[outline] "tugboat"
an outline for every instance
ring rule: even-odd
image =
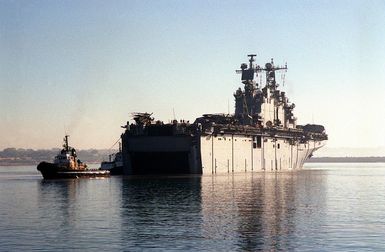
[[[110,171],[110,174],[113,175],[122,175],[123,173],[123,161],[121,149],[121,145],[119,142],[119,151],[116,153],[109,155],[109,161],[103,161],[101,164],[101,170],[105,170]]]
[[[86,164],[77,159],[76,149],[69,146],[68,141],[69,136],[65,134],[63,148],[58,155],[55,156],[53,163],[43,161],[37,166],[37,170],[41,172],[44,179],[74,178],[85,177],[106,177],[110,175],[110,172],[106,170],[94,169],[88,169]]]

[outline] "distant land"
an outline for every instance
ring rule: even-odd
[[[314,153],[314,157],[384,157],[385,155],[385,147],[382,146],[370,147],[357,148],[353,147],[330,147],[326,146],[321,148],[315,152]]]
[[[3,166],[34,165],[38,165],[37,164],[42,161],[52,161],[57,154],[60,150],[59,148],[36,150],[31,149],[13,148],[6,148],[0,152],[0,165]],[[320,156],[315,156],[306,161],[310,163],[352,163],[375,162],[385,162],[385,156]],[[84,162],[91,163],[99,163],[104,160],[108,160],[108,155],[113,153],[117,151],[112,149],[109,150],[105,149],[100,150],[94,149],[90,149],[86,150],[77,150],[78,158]]]
[[[370,163],[381,162],[385,162],[385,157],[312,157],[305,162],[310,163]]]
[[[332,162],[350,163],[357,162],[355,163],[370,162],[385,162],[385,147],[358,148],[348,147],[342,147],[338,148],[325,146],[315,152],[313,157],[306,161],[307,162],[315,163],[316,162],[327,162],[331,163]]]
[[[36,165],[42,161],[47,161],[51,162],[61,149],[58,148],[37,150],[30,149],[14,148],[6,148],[0,152],[0,165],[3,166],[31,165]],[[102,150],[90,149],[88,150],[77,150],[77,155],[80,160],[87,163],[99,163],[104,160],[108,160],[108,155],[113,153],[118,150]]]

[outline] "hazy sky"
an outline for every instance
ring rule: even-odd
[[[235,72],[249,53],[257,53],[257,63],[261,65],[273,58],[277,64],[289,63],[284,90],[296,105],[295,114],[299,123],[318,123],[324,125],[329,135],[328,147],[385,147],[385,1],[171,1],[104,1],[0,0],[0,150],[7,147],[42,148],[59,147],[65,132],[71,135],[71,145],[80,148],[109,148],[119,137],[122,132],[121,125],[131,119],[131,112],[154,112],[155,118],[167,121],[173,117],[173,108],[177,118],[191,120],[205,113],[228,112],[228,102],[232,113],[234,106],[233,93],[241,84]]]

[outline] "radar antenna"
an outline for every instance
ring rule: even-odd
[[[246,56],[250,57],[249,62],[249,67],[250,69],[254,67],[253,66],[252,62],[256,61],[255,60],[254,57],[258,56],[255,54],[250,54]]]
[[[250,57],[248,66],[245,62],[241,64],[241,70],[236,70],[236,73],[241,74],[242,74],[241,79],[244,84],[248,83],[254,79],[254,74],[255,72],[258,76],[258,73],[264,71],[266,72],[266,82],[268,86],[274,89],[278,86],[277,85],[275,79],[275,72],[281,70],[285,70],[286,73],[287,69],[287,63],[283,66],[276,66],[275,67],[274,62],[272,57],[271,62],[266,63],[264,68],[263,68],[258,65],[253,66],[253,62],[255,61],[254,57],[256,57],[256,54],[249,54],[248,57]]]
[[[253,63],[255,61],[254,57],[258,56],[255,54],[249,54],[248,57],[250,57],[249,61],[249,65],[245,64],[247,63],[242,63],[240,68],[242,69],[240,70],[236,70],[236,73],[241,74],[242,74],[241,79],[242,81],[246,81],[243,83],[248,83],[246,82],[251,81],[254,79],[254,73],[258,73],[260,68],[260,66],[258,65],[254,66]]]

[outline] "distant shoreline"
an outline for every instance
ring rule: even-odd
[[[61,150],[59,149],[41,150],[25,149],[7,148],[0,152],[0,166],[21,166],[38,165],[42,161],[52,161],[57,154]],[[90,149],[88,150],[78,150],[77,153],[79,158],[84,162],[90,164],[100,163],[104,160],[109,160],[109,155],[116,152],[116,150],[108,149],[100,150]]]
[[[385,157],[313,157],[306,161],[306,163],[380,163],[385,162]]]
[[[36,162],[27,163],[29,162],[21,163],[17,163],[1,162],[0,160],[0,166],[6,167],[9,166],[36,166],[41,162],[34,163]],[[98,162],[86,162],[86,164],[100,164],[102,161]]]

